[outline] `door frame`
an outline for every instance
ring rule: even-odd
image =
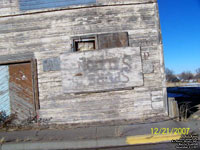
[[[40,109],[39,96],[38,82],[37,71],[37,62],[35,58],[34,57],[33,53],[27,53],[29,54],[24,54],[18,55],[20,54],[12,55],[8,55],[0,56],[0,65],[6,65],[15,64],[26,63],[30,63],[31,65],[32,81],[33,95],[34,111],[33,109],[34,113],[34,117],[35,115],[37,120],[38,117],[36,116],[38,115],[37,110],[39,110]]]

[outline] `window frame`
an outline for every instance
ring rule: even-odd
[[[112,48],[116,48],[129,47],[129,36],[128,32],[114,32],[110,33],[106,33],[91,35],[87,35],[77,36],[70,38],[72,39],[72,43],[71,46],[72,52],[85,52],[83,51],[77,50],[76,43],[77,42],[81,41],[80,42],[84,41],[82,42],[86,41],[86,42],[88,41],[95,40],[95,49],[93,50],[107,49],[109,48],[99,48],[101,47],[100,44],[100,40],[101,38],[99,37],[103,36],[107,36],[112,35],[111,37],[117,34],[119,35],[123,33],[124,34],[126,35],[127,39],[127,44],[126,46],[122,46],[110,47]],[[87,51],[92,51],[90,50],[84,50]]]
[[[94,50],[98,50],[98,40],[97,42],[98,38],[97,40],[97,35],[91,35],[89,36],[84,36],[72,37],[72,44],[71,49],[72,47],[72,52],[85,52],[83,51],[77,50],[77,48],[76,43],[81,42],[87,42],[88,41],[89,42],[93,40],[94,40]],[[92,51],[90,50],[84,50],[87,51]]]

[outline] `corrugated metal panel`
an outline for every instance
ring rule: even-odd
[[[13,64],[9,66],[10,80],[9,84],[10,90],[10,95],[11,109],[12,113],[16,113],[19,120],[23,120],[28,118],[34,115],[34,111],[33,92],[32,75],[31,68],[31,64],[29,63],[23,63],[19,64]]]
[[[96,0],[19,0],[20,8],[20,10],[26,11],[27,10],[43,9],[48,8],[56,8],[63,7],[67,6],[74,5],[89,4],[96,3]]]
[[[11,112],[10,107],[9,89],[9,77],[8,66],[0,66],[0,111],[5,111],[6,113],[6,115],[10,115]]]

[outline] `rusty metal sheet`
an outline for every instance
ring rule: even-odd
[[[92,92],[98,91],[113,90],[138,86],[143,86],[143,78],[141,61],[140,50],[138,47],[132,48],[134,47],[127,47],[125,48],[116,48],[91,51],[75,53],[69,53],[61,55],[61,63],[62,81],[63,91],[66,93]]]
[[[127,41],[129,41],[128,38],[128,33],[126,32],[122,32],[124,33],[114,33],[102,34],[98,35],[98,48],[101,49],[108,48],[123,47],[127,47],[129,42]]]
[[[0,112],[4,111],[7,114],[5,115],[10,115],[10,104],[9,89],[9,77],[8,66],[6,65],[2,66],[0,66]]]
[[[22,63],[18,64],[13,64],[9,65],[9,75],[10,73],[9,86],[10,93],[11,109],[12,113],[17,113],[18,119],[21,120],[27,119],[29,117],[33,116],[34,112],[33,90],[32,75],[31,67],[31,63]]]

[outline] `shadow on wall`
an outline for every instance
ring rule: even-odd
[[[185,117],[183,118],[187,119],[192,115],[200,111],[200,87],[170,87],[172,88],[167,88],[168,97],[170,98],[174,97],[178,104],[180,117]]]

